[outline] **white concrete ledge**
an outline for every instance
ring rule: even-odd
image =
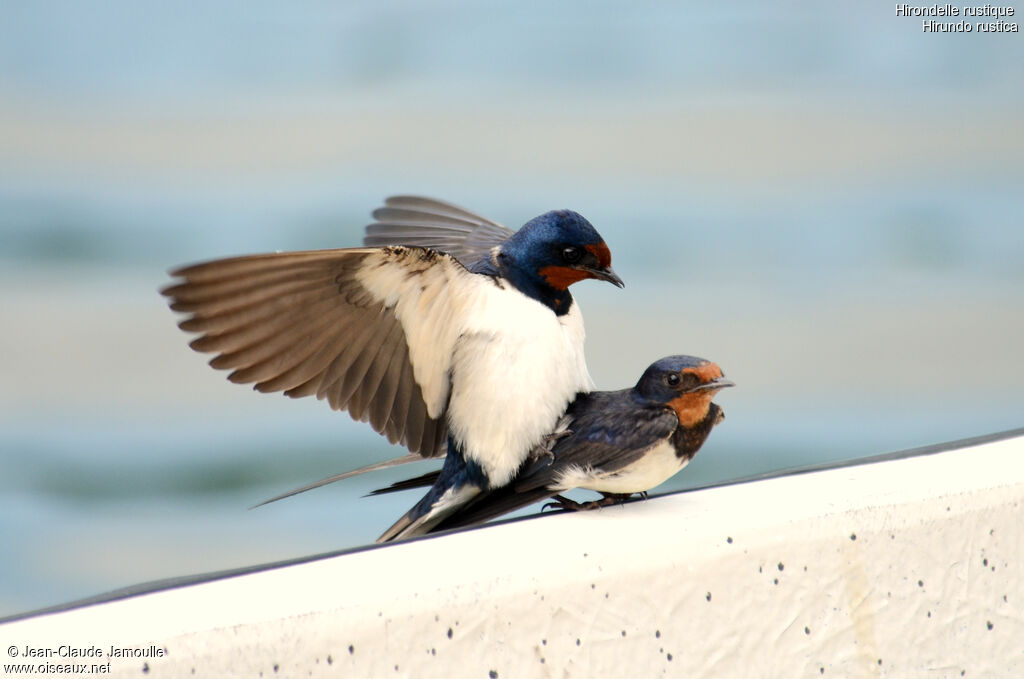
[[[20,618],[0,625],[1,663],[106,664],[114,676],[187,677],[281,676],[544,677],[638,676],[735,677],[881,676],[1024,677],[1024,544],[1020,519],[1024,490],[1024,432],[948,451],[676,494],[594,512],[546,516],[155,591],[76,608]],[[99,659],[59,657],[60,646],[101,650]],[[110,647],[138,649],[141,657],[107,658]],[[25,658],[25,649],[54,649],[55,658]]]

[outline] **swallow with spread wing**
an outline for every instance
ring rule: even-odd
[[[623,285],[611,268],[611,252],[594,227],[578,213],[568,210],[550,211],[529,221],[516,232],[457,206],[427,198],[402,196],[390,198],[376,211],[363,248],[277,253],[229,258],[184,267],[171,272],[177,281],[163,290],[173,310],[189,314],[179,327],[200,336],[190,344],[194,350],[216,354],[210,363],[214,368],[231,370],[229,381],[253,384],[258,392],[281,392],[290,397],[315,396],[408,448],[412,456],[458,459],[465,472],[440,503],[410,522],[410,530],[428,529],[478,493],[507,484],[532,451],[553,428],[575,394],[593,389],[583,354],[584,331],[581,313],[568,288],[587,277]]]

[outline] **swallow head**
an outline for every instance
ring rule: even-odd
[[[505,269],[538,281],[557,291],[564,292],[574,283],[589,278],[606,281],[623,288],[623,282],[611,267],[611,253],[606,243],[591,223],[578,213],[568,210],[558,210],[545,213],[529,221],[502,245],[498,255],[505,265]]]
[[[719,390],[735,384],[726,378],[718,364],[692,356],[677,355],[663,358],[649,366],[636,386],[636,390],[642,398],[654,402],[664,404],[675,412],[682,427],[686,428],[694,426],[703,421],[711,414],[719,422],[722,416],[721,410],[713,407],[712,400]]]

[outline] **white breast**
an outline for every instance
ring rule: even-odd
[[[583,353],[584,331],[582,317],[575,302],[566,315],[557,316],[547,307],[506,285],[488,285],[488,291],[465,319],[465,326],[455,349],[452,365],[452,388],[448,414],[449,430],[463,445],[465,454],[483,467],[493,485],[506,484],[534,445],[552,430],[572,398],[579,392],[593,389]]]
[[[383,251],[356,276],[371,297],[394,311],[405,333],[415,380],[420,386],[429,415],[437,418],[447,404],[448,431],[462,444],[466,456],[480,464],[493,484],[506,484],[533,447],[551,431],[575,394],[593,389],[583,354],[584,331],[582,317],[575,303],[564,316],[556,316],[548,307],[526,296],[507,283],[471,273],[448,256],[424,257],[418,251],[399,248]]]
[[[634,463],[613,473],[607,473],[587,467],[572,466],[558,478],[558,490],[566,490],[577,487],[607,493],[627,494],[647,491],[661,484],[686,466],[689,460],[678,457],[674,448],[670,441],[665,441],[656,445]]]

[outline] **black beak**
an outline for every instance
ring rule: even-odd
[[[609,267],[605,268],[595,268],[587,266],[580,266],[579,269],[588,273],[592,277],[596,279],[606,281],[615,285],[620,288],[624,288],[624,283],[620,277]]]
[[[690,393],[707,390],[718,390],[724,388],[736,386],[734,382],[724,377],[720,377],[706,383],[697,386],[689,390],[688,393]]]

